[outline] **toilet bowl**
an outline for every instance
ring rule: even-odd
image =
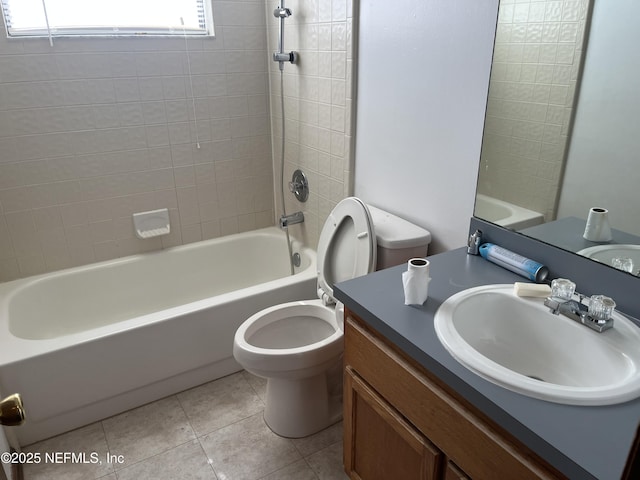
[[[307,300],[287,303],[268,308],[254,315],[241,325],[237,331],[234,344],[234,357],[248,371],[267,380],[264,420],[274,432],[284,437],[297,438],[313,434],[340,420],[341,416],[343,331],[342,323],[338,321],[334,308],[323,304],[322,300]]]
[[[362,201],[350,196],[338,203],[326,220],[319,239],[317,253],[318,277],[318,299],[285,303],[264,309],[247,319],[236,331],[233,350],[235,360],[250,373],[267,379],[264,419],[267,425],[278,435],[294,438],[304,437],[317,432],[340,420],[342,416],[342,364],[344,308],[333,296],[333,284],[373,272],[375,268],[378,243],[370,211]],[[403,223],[394,224],[395,235],[409,225],[411,233],[404,235],[401,242],[393,241],[408,254],[415,256],[416,249],[426,254],[431,234],[403,220],[385,213],[383,221],[387,224],[392,218]],[[384,213],[376,208],[376,215]]]

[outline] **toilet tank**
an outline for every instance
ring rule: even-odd
[[[378,270],[405,263],[411,258],[423,258],[427,256],[428,247],[431,241],[431,233],[424,229],[410,222],[371,205],[367,205],[371,215],[376,233],[377,247],[377,262],[376,269]]]

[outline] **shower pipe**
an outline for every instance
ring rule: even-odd
[[[281,148],[280,182],[281,194],[281,204],[282,218],[287,218],[285,203],[284,176],[285,150],[285,113],[284,90],[284,63],[288,62],[295,64],[298,56],[296,52],[284,52],[284,21],[292,14],[291,10],[284,6],[284,0],[280,0],[280,5],[273,11],[274,17],[279,18],[279,28],[278,51],[273,53],[273,60],[279,62],[282,123],[281,128],[282,133]],[[295,264],[288,227],[284,227],[288,249],[290,269],[291,276],[295,274]]]

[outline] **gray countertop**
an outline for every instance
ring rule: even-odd
[[[430,371],[552,465],[571,479],[591,478],[601,480],[620,479],[640,420],[640,399],[616,405],[595,407],[563,405],[531,398],[508,390],[488,382],[465,368],[454,359],[439,342],[433,324],[434,315],[440,304],[455,293],[471,287],[488,284],[511,284],[524,279],[479,257],[466,255],[466,247],[430,257],[430,273],[429,298],[422,307],[405,306],[401,274],[407,267],[403,265],[376,272],[369,275],[337,284],[334,289],[335,297],[412,358]]]
[[[612,229],[613,241],[604,243],[588,241],[582,237],[586,224],[586,220],[574,217],[568,217],[549,222],[519,231],[528,236],[539,239],[544,242],[573,252],[577,252],[586,248],[605,244],[640,244],[640,238],[636,236],[616,229]]]

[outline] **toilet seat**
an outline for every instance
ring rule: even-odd
[[[277,370],[280,377],[297,378],[302,371],[306,371],[303,376],[309,375],[310,369],[321,371],[326,368],[325,363],[330,362],[338,356],[342,351],[343,330],[336,320],[333,309],[322,304],[321,300],[307,300],[290,302],[273,306],[265,309],[252,316],[240,326],[235,335],[234,350],[234,356],[245,368],[260,376],[269,377]],[[318,336],[308,343],[302,344],[298,343],[288,346],[283,343],[275,348],[267,348],[254,340],[256,334],[272,325],[295,317],[323,324],[327,334],[322,339]],[[302,328],[311,329],[312,325],[307,325]]]
[[[318,278],[318,296],[326,304],[336,303],[333,294],[333,284],[364,275],[373,271],[376,264],[376,238],[372,220],[368,209],[362,201],[354,197],[348,197],[339,202],[327,218],[320,235],[317,252]]]

